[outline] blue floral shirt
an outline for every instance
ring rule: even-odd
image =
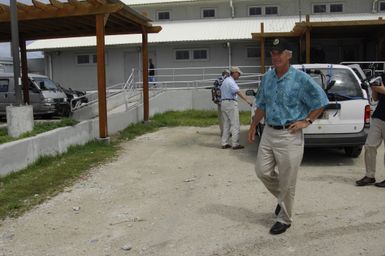
[[[328,104],[328,98],[321,86],[314,81],[309,75],[302,71],[296,69],[290,66],[289,70],[280,78],[278,78],[274,69],[270,70],[263,76],[260,87],[256,96],[256,107],[264,111],[265,113],[265,123],[272,125],[283,125],[291,123],[295,121],[305,119],[311,111],[319,108],[324,107]]]

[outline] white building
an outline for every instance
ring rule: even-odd
[[[337,2],[321,0],[207,0],[125,0],[124,2],[132,8],[146,15],[163,29],[159,34],[149,34],[149,56],[153,61],[157,70],[156,75],[158,81],[173,80],[200,80],[213,78],[219,75],[224,66],[241,65],[247,73],[257,73],[260,60],[260,48],[259,41],[252,38],[252,33],[261,33],[261,23],[264,24],[264,33],[269,36],[266,40],[268,46],[272,36],[289,36],[294,50],[293,63],[304,63],[304,49],[301,41],[302,37],[291,34],[298,23],[305,21],[305,15],[310,15],[310,22],[320,22],[325,25],[314,29],[311,39],[311,61],[336,63],[349,60],[372,60],[385,59],[385,28],[381,20],[385,15],[385,0],[346,0]],[[46,73],[64,86],[73,88],[91,90],[96,88],[96,37],[85,38],[74,38],[43,40],[36,41],[28,46],[28,51],[43,51],[45,56]],[[111,85],[125,81],[133,67],[136,71],[136,76],[140,81],[141,73],[141,35],[106,36],[106,62],[107,84]],[[371,27],[354,27],[358,23],[362,25],[370,22]],[[338,26],[337,22],[344,22],[344,26]],[[188,77],[178,75],[189,73]],[[267,65],[270,60],[267,54]],[[266,53],[270,52],[267,46]]]

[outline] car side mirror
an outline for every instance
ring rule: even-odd
[[[247,89],[249,90],[246,90],[245,94],[248,96],[256,96],[256,92],[252,89]]]

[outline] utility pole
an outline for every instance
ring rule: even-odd
[[[21,90],[20,81],[21,83],[20,70],[19,48],[19,39],[18,22],[17,11],[16,0],[10,0],[10,8],[11,24],[11,28],[12,42],[11,44],[13,61],[14,79],[15,96],[16,100],[16,103],[19,107],[22,103]]]

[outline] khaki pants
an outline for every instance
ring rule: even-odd
[[[223,122],[223,131],[222,138],[221,142],[222,146],[229,144],[230,133],[230,131],[232,135],[231,140],[232,138],[232,144],[231,142],[232,147],[238,146],[239,144],[240,125],[239,118],[238,102],[233,100],[225,100],[221,102],[221,110]]]
[[[217,103],[218,119],[220,131],[220,136],[224,135],[223,134],[223,119],[221,111],[221,103],[219,103],[218,105]]]
[[[266,125],[260,142],[255,169],[257,175],[264,184],[267,189],[277,198],[277,202],[281,207],[281,211],[277,217],[277,221],[288,224],[292,223],[292,212],[296,185],[297,175],[303,156],[304,146],[304,141],[303,130],[291,135],[288,130],[276,130]]]
[[[366,172],[366,176],[373,178],[375,177],[376,167],[376,162],[377,150],[383,141],[384,141],[385,144],[385,122],[380,119],[374,117],[371,121],[370,127],[367,139],[366,138],[365,149],[365,160]],[[385,164],[385,154],[384,156],[384,166]]]

